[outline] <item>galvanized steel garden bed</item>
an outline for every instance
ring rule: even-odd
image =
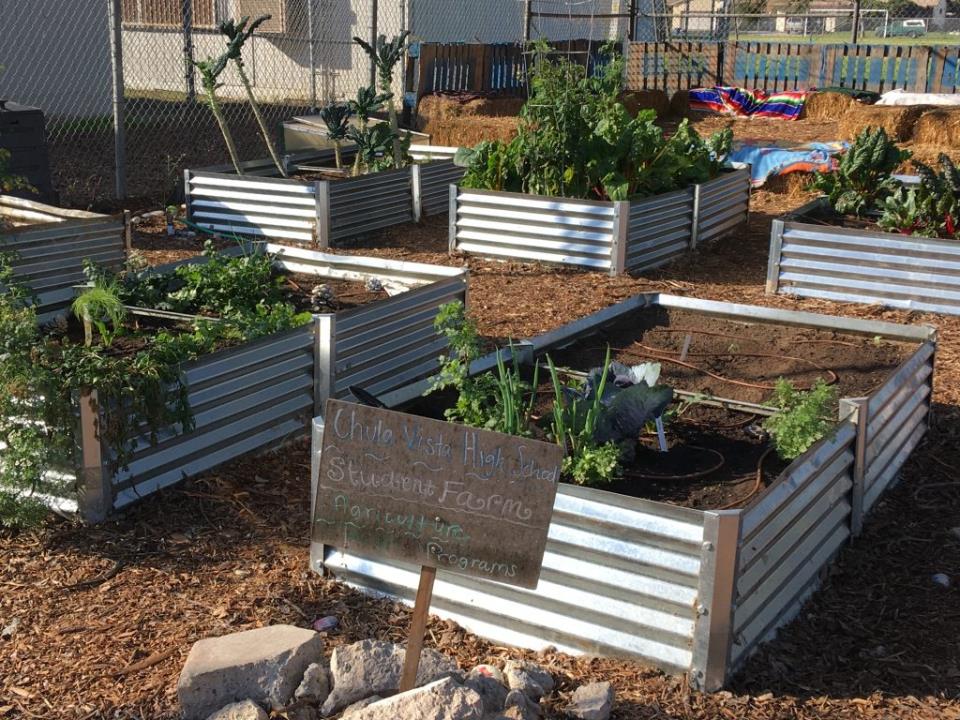
[[[88,260],[109,268],[117,268],[123,263],[129,243],[129,220],[125,215],[111,216],[63,208],[0,194],[0,220],[8,220],[12,226],[5,229],[0,225],[0,252],[13,254],[14,278],[31,289],[37,298],[38,315],[42,321],[48,320],[68,306],[74,295],[73,286],[84,280],[83,263]]]
[[[604,202],[449,187],[449,252],[463,252],[496,259],[536,261],[608,271],[612,274],[644,271],[663,265],[702,243],[725,236],[748,221],[750,187],[748,170],[738,169],[725,172],[713,180],[678,191],[630,201]]]
[[[822,198],[813,201],[773,222],[772,226],[766,287],[767,292],[847,302],[874,303],[896,308],[960,315],[960,244],[953,240],[909,236],[868,229],[836,227],[831,225],[832,212],[826,199]]]
[[[539,588],[531,592],[441,572],[434,591],[433,610],[494,641],[536,648],[553,645],[564,651],[635,656],[670,671],[689,673],[692,685],[710,690],[720,688],[752,651],[797,614],[808,596],[817,588],[821,570],[830,564],[846,542],[860,531],[864,517],[896,475],[927,429],[936,337],[933,329],[660,295],[640,295],[545,335],[533,338],[518,357],[522,362],[568,346],[615,323],[658,324],[655,315],[679,311],[752,324],[767,323],[881,338],[906,344],[905,359],[866,396],[841,400],[840,419],[831,433],[794,461],[751,503],[737,510],[698,510],[569,485],[560,485]],[[417,586],[417,568],[350,555],[329,547],[311,547],[312,563],[365,590],[411,601]],[[314,483],[323,424],[322,417],[314,420]],[[494,361],[488,357],[474,369],[488,369]]]
[[[229,165],[184,171],[184,183],[188,221],[218,232],[311,246],[324,249],[345,240],[398,224],[419,221],[423,215],[440,215],[447,211],[447,186],[463,177],[463,170],[453,165],[452,157],[456,149],[424,145],[411,147],[411,155],[418,161],[405,168],[334,180],[312,181],[280,178],[270,158],[240,163],[245,175],[237,175]],[[333,150],[316,150],[284,156],[289,170],[304,165],[333,167]]]
[[[373,389],[395,403],[411,398],[408,385],[433,373],[447,341],[435,333],[432,322],[440,306],[455,300],[466,301],[467,271],[462,269],[355,256],[333,255],[278,245],[267,245],[262,249],[275,255],[280,269],[325,278],[360,280],[375,278],[397,294],[335,313],[316,315],[308,325],[212,353],[182,367],[196,428],[185,434],[173,426],[160,433],[155,444],[144,431],[126,469],[114,470],[108,449],[94,433],[96,411],[89,407],[78,451],[84,460],[73,475],[79,479],[79,511],[92,521],[101,519],[111,512],[183,479],[245,454],[306,433],[311,419],[328,397],[350,398],[352,384]],[[153,269],[160,273],[179,265],[206,261],[202,257]]]

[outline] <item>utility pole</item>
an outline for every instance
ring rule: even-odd
[[[524,26],[523,41],[525,45],[530,43],[531,37],[532,13],[532,0],[525,0],[524,21]]]
[[[851,32],[851,43],[855,44],[859,43],[861,10],[861,0],[855,0],[853,8],[853,24]]]

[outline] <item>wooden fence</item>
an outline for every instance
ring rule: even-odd
[[[626,83],[629,90],[662,90],[669,93],[701,86],[730,85],[773,91],[834,87],[883,92],[897,88],[912,92],[960,93],[960,46],[926,46],[827,44],[772,42],[632,42],[627,51]],[[407,87],[412,89],[410,103],[413,107],[422,96],[440,92],[458,91],[492,93],[509,96],[526,96],[526,54],[520,44],[424,44],[415,47],[407,63]],[[593,69],[602,61],[598,42],[582,40],[554,43],[555,50]]]
[[[960,93],[960,47],[883,45],[826,44],[762,42],[700,43],[637,43],[630,44],[627,68],[627,84],[631,90],[656,89],[672,92],[707,85],[729,85],[773,91],[839,87],[882,93],[896,88],[914,92]]]
[[[411,97],[408,104],[412,106],[423,96],[441,92],[464,92],[493,93],[503,96],[527,96],[527,61],[531,51],[516,43],[489,44],[464,43],[460,44],[421,43],[410,48],[406,70]],[[568,40],[551,43],[553,52],[580,64],[586,64],[590,72],[594,72],[606,62],[601,43],[587,40]]]

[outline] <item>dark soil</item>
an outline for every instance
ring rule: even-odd
[[[307,274],[280,272],[287,280],[287,287],[292,292],[291,299],[299,311],[308,311],[312,310],[311,292],[316,285],[326,285],[332,292],[334,299],[331,308],[322,308],[323,312],[346,310],[389,297],[385,291],[371,292],[364,282],[340,279],[333,279]]]
[[[581,370],[602,366],[608,345],[613,358],[628,365],[648,361],[662,362],[661,382],[683,390],[754,403],[767,402],[777,378],[786,378],[799,388],[808,388],[820,377],[837,386],[841,397],[854,397],[867,394],[884,381],[913,350],[910,344],[834,332],[761,323],[745,323],[680,311],[671,311],[644,319],[633,316],[628,323],[608,329],[591,340],[585,339],[576,345],[555,354],[554,361]],[[688,334],[690,338],[686,359],[680,360]]]

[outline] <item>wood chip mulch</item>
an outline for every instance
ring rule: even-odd
[[[692,692],[683,681],[631,661],[570,657],[550,652],[538,657],[561,677],[559,697],[587,680],[610,679],[617,693],[616,718],[654,720],[960,719],[960,332],[960,318],[768,296],[763,293],[770,220],[804,199],[759,191],[753,197],[750,228],[643,279],[618,278],[525,265],[471,260],[471,303],[485,335],[498,339],[536,334],[645,290],[938,326],[939,334],[933,427],[904,470],[904,479],[871,514],[863,535],[847,549],[799,617],[753,658],[725,692],[709,695]],[[53,520],[40,531],[0,536],[0,628],[19,618],[13,638],[0,641],[0,718],[177,718],[176,680],[191,643],[202,637],[284,622],[308,626],[317,618],[334,614],[341,624],[328,635],[328,648],[369,637],[404,640],[409,610],[391,602],[374,600],[308,570],[309,449],[303,440],[279,452],[236,462],[150,498],[102,526],[87,529],[67,520]],[[466,260],[446,257],[446,223],[433,220],[419,227],[394,228],[342,251],[458,265]],[[427,643],[455,655],[463,667],[523,653],[488,643],[433,617]],[[936,572],[952,580],[948,588],[931,580]]]

